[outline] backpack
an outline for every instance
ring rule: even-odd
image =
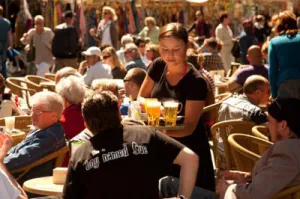
[[[54,37],[52,41],[52,51],[53,55],[57,58],[76,58],[78,53],[79,49],[78,41],[79,39],[77,31],[75,27],[67,27],[69,28],[59,29],[55,29],[54,33]]]

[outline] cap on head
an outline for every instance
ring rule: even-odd
[[[81,55],[90,56],[96,56],[101,57],[102,55],[101,50],[97,47],[94,46],[89,48],[85,51],[81,53],[83,54]]]
[[[300,100],[295,98],[277,98],[268,108],[268,112],[270,116],[271,116],[279,122],[283,121],[284,119],[287,123],[287,125],[291,131],[299,137],[300,137],[300,124],[299,120],[300,106]]]

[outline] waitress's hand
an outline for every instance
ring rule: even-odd
[[[92,27],[89,31],[89,32],[91,36],[95,36],[96,34],[94,27],[93,29]]]

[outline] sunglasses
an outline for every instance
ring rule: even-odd
[[[135,49],[129,49],[125,51],[124,54],[127,54],[135,51]]]
[[[111,57],[111,55],[106,55],[108,56],[103,56],[104,61],[105,60]]]

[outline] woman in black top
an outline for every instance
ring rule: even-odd
[[[188,42],[188,34],[186,30],[181,24],[175,23],[165,25],[161,30],[159,37],[161,58],[156,59],[149,68],[147,75],[140,90],[140,96],[147,98],[157,98],[161,101],[171,100],[177,100],[183,104],[183,108],[179,114],[185,116],[184,124],[186,129],[179,131],[166,131],[165,133],[181,142],[198,154],[199,158],[199,167],[196,185],[208,190],[215,191],[215,186],[214,173],[210,153],[210,149],[207,135],[204,129],[204,125],[201,118],[201,115],[208,89],[205,81],[194,67],[186,62],[186,54]],[[169,171],[168,175],[179,177],[179,169],[174,165]]]
[[[112,47],[106,47],[102,52],[103,63],[108,64],[111,68],[112,73],[113,77],[113,79],[124,79],[125,75],[126,77],[127,72],[124,66],[122,65],[120,60],[114,48]]]

